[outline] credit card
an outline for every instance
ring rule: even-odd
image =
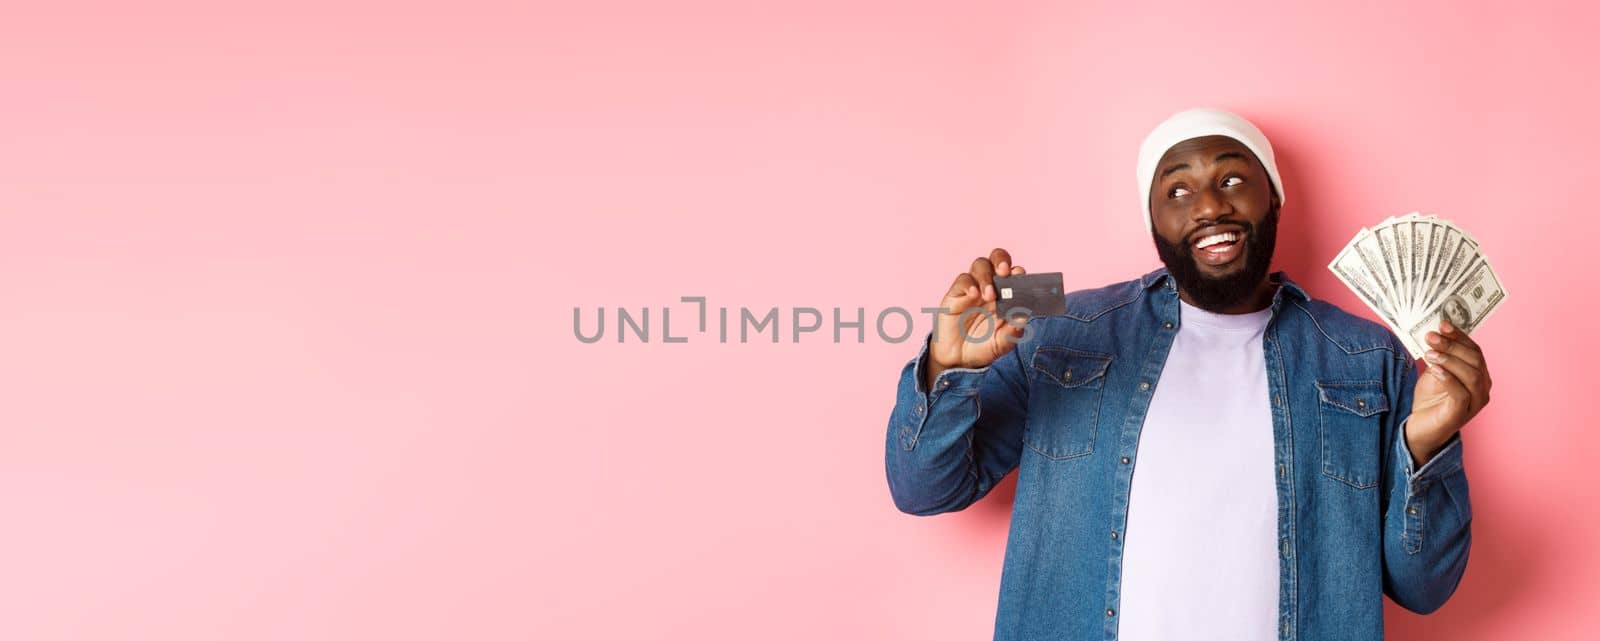
[[[994,278],[997,311],[1003,320],[1025,313],[1030,316],[1064,315],[1066,311],[1064,300],[1063,277],[1061,272],[1027,274]]]

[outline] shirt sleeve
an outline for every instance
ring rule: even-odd
[[[1404,435],[1418,374],[1412,361],[1404,360],[1398,367],[1400,407],[1391,435],[1392,445],[1389,449],[1389,479],[1384,517],[1384,591],[1398,604],[1412,611],[1425,614],[1438,609],[1453,594],[1464,572],[1471,545],[1470,521],[1472,516],[1467,477],[1463,463],[1463,444],[1460,433],[1454,434],[1438,452],[1420,468],[1416,469]]]
[[[925,385],[929,341],[925,339],[917,357],[902,368],[894,407],[889,418],[886,445],[886,473],[891,494],[897,508],[906,513],[923,516],[961,510],[987,495],[1019,462],[1025,418],[1027,388],[1020,358],[1023,346],[1018,346],[985,368],[950,368],[941,372],[930,389]]]

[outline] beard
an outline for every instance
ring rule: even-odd
[[[1212,277],[1202,272],[1192,244],[1185,242],[1176,245],[1168,242],[1157,233],[1152,234],[1159,257],[1181,291],[1187,293],[1197,307],[1212,312],[1218,312],[1245,302],[1256,292],[1268,272],[1275,245],[1279,207],[1274,204],[1260,224],[1237,222],[1245,230],[1244,265],[1232,273],[1219,277]]]

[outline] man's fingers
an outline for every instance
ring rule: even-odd
[[[1446,354],[1452,358],[1464,361],[1476,367],[1483,367],[1483,355],[1476,347],[1451,338],[1445,337],[1436,332],[1430,332],[1425,336],[1430,351]]]
[[[1433,376],[1439,380],[1443,386],[1446,396],[1468,408],[1469,412],[1475,412],[1481,405],[1475,397],[1472,389],[1446,368],[1442,366],[1430,363],[1426,365],[1428,370],[1424,375]]]
[[[1465,334],[1458,331],[1448,335],[1442,335],[1437,332],[1428,332],[1426,339],[1432,350],[1442,352],[1481,368],[1485,366],[1485,359],[1480,348],[1474,343],[1467,339]]]
[[[960,341],[964,331],[960,321],[960,314],[981,302],[981,296],[975,281],[969,273],[962,273],[957,276],[941,302],[940,306],[947,310],[938,314],[935,320],[935,335],[937,342],[948,346],[952,345],[951,341]]]
[[[1446,347],[1443,351],[1454,359],[1462,360],[1480,369],[1485,368],[1485,360],[1481,350],[1475,346],[1463,342],[1446,339]],[[1434,347],[1435,351],[1440,351],[1438,347]]]
[[[1426,358],[1430,370],[1437,368],[1442,369],[1445,376],[1439,376],[1440,372],[1431,372],[1447,383],[1454,381],[1465,388],[1470,398],[1469,407],[1475,412],[1484,405],[1486,401],[1487,391],[1484,385],[1486,378],[1482,371],[1468,364],[1462,360],[1443,355],[1443,359]],[[1441,356],[1435,352],[1435,357]]]
[[[1013,260],[1009,252],[1002,248],[994,248],[989,255],[989,260],[994,267],[997,275],[1005,276],[1010,274],[1010,269],[1013,264]]]
[[[981,294],[987,299],[992,295],[993,278],[995,274],[994,263],[987,258],[981,257],[974,260],[969,270],[970,275],[974,278],[978,285]]]
[[[1441,329],[1445,334],[1442,338],[1449,343],[1448,353],[1452,356],[1463,359],[1474,365],[1481,375],[1480,382],[1480,400],[1482,404],[1487,404],[1490,391],[1492,387],[1492,378],[1488,369],[1486,359],[1481,348],[1471,336],[1455,326],[1447,319],[1441,319]]]
[[[1012,256],[1002,248],[995,248],[989,256],[976,258],[966,273],[958,274],[947,291],[941,305],[946,310],[938,315],[935,328],[942,343],[952,337],[970,336],[975,339],[988,334],[995,343],[1011,344],[1023,334],[1026,318],[1015,318],[1010,322],[997,316],[997,297],[993,279],[998,275],[1020,275],[1025,273],[1024,269],[1011,264]],[[975,307],[987,310],[988,314],[973,313],[963,324],[961,316]]]
[[[1450,375],[1461,381],[1470,388],[1475,388],[1481,376],[1481,370],[1461,359],[1437,352],[1433,352],[1429,354],[1425,354],[1424,358],[1430,365],[1443,367]]]
[[[949,310],[946,314],[958,314],[971,306],[981,299],[981,287],[970,273],[961,273],[955,278],[941,305]]]

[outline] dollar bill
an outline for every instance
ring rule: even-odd
[[[1372,227],[1360,229],[1328,265],[1330,271],[1385,323],[1415,359],[1426,351],[1426,334],[1437,330],[1441,319],[1449,319],[1452,324],[1470,334],[1506,299],[1506,291],[1474,237],[1451,222],[1416,211],[1402,216],[1389,218]]]
[[[1411,341],[1418,345],[1425,344],[1426,334],[1439,328],[1441,320],[1445,320],[1469,335],[1484,322],[1505,298],[1505,290],[1486,260],[1478,260],[1452,291],[1441,298],[1441,303],[1414,323],[1409,330]]]

